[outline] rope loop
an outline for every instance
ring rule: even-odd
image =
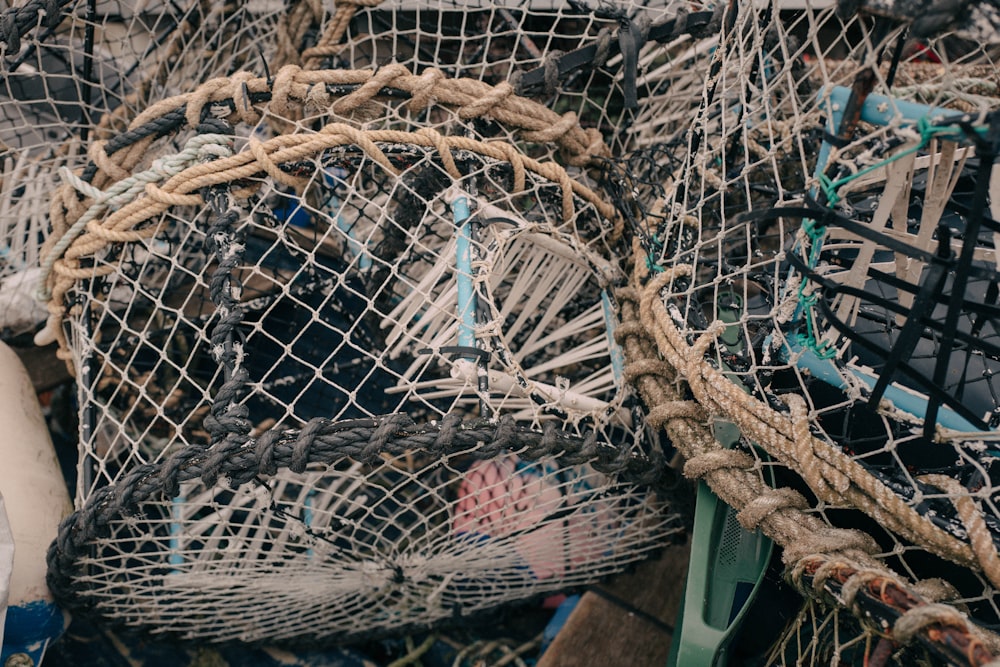
[[[487,89],[483,95],[458,109],[458,117],[464,120],[470,120],[488,115],[494,107],[501,106],[506,100],[514,95],[514,87],[506,81],[501,83]],[[530,133],[525,133],[525,137],[531,140]]]

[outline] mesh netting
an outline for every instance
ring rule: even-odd
[[[273,34],[275,17],[267,8],[236,4],[212,7],[216,3],[132,3],[103,1],[84,5],[61,2],[31,2],[5,12],[2,35],[5,76],[0,92],[0,142],[3,183],[0,189],[0,229],[5,243],[0,249],[0,333],[7,337],[31,332],[45,316],[33,302],[34,283],[39,281],[40,249],[48,230],[47,215],[51,192],[60,184],[59,169],[80,167],[87,162],[88,140],[109,138],[150,102],[189,88],[192,81],[201,81],[261,62],[271,48],[260,36]]]
[[[782,546],[791,581],[813,601],[774,648],[773,661],[820,664],[893,655],[900,665],[925,656],[973,664],[989,661],[989,628],[1000,625],[994,496],[997,336],[996,203],[996,10],[989,5],[953,13],[875,1],[790,11],[783,3],[458,3],[442,1],[264,2],[29,3],[0,21],[7,72],[0,108],[3,155],[0,327],[5,335],[34,330],[41,318],[30,297],[40,283],[51,313],[39,341],[56,339],[78,375],[81,444],[76,507],[50,554],[50,584],[67,606],[150,631],[216,640],[333,639],[407,630],[590,582],[650,553],[682,528],[664,488],[671,442],[686,459],[685,474],[705,478],[748,527],[759,527]],[[732,451],[721,447],[712,430],[735,425],[743,436]],[[908,585],[944,573],[953,590]]]
[[[997,275],[989,189],[996,148],[997,62],[989,47],[952,37],[908,39],[905,24],[861,15],[843,19],[836,8],[790,14],[744,4],[726,13],[720,35],[667,48],[655,75],[663,81],[662,93],[642,108],[634,128],[638,150],[620,164],[641,200],[623,205],[636,233],[634,316],[646,334],[626,345],[627,358],[649,357],[649,343],[668,362],[662,378],[685,381],[682,393],[653,382],[642,393],[687,458],[687,474],[707,477],[716,492],[738,507],[744,526],[759,526],[781,544],[795,584],[808,593],[864,610],[856,632],[833,621],[802,618],[775,654],[795,664],[868,663],[870,642],[922,640],[938,659],[977,663],[989,655],[975,633],[957,640],[958,652],[942,633],[963,618],[952,606],[929,606],[915,591],[882,600],[889,571],[913,580],[943,576],[955,587],[947,598],[985,628],[998,623],[995,485],[992,415],[997,406],[993,385]],[[704,424],[735,423],[744,437],[733,451],[720,450]],[[768,491],[761,471],[777,464],[798,474],[786,487]],[[843,590],[823,590],[834,570],[856,562]],[[810,561],[808,553],[837,554]]]
[[[326,22],[324,13],[313,14],[308,3],[300,3],[282,24],[282,43],[278,64],[294,63],[305,67],[382,66],[395,61],[415,72],[434,66],[452,76],[475,78],[494,84],[510,85],[518,94],[534,98],[561,114],[572,114],[585,128],[599,129],[612,149],[619,150],[629,139],[622,129],[631,123],[639,100],[651,94],[652,87],[638,80],[642,45],[665,43],[684,35],[711,33],[719,19],[705,3],[681,3],[673,1],[594,3],[552,1],[524,3],[462,2],[443,0],[374,0],[345,3],[334,20]]]
[[[33,1],[6,11],[1,37],[7,74],[0,95],[0,137],[4,178],[0,193],[0,232],[5,240],[0,250],[0,279],[5,287],[0,298],[0,331],[6,338],[31,331],[44,316],[32,300],[30,284],[38,280],[39,249],[47,232],[48,195],[59,183],[58,169],[83,167],[89,140],[111,138],[154,102],[190,90],[197,84],[245,70],[267,76],[289,63],[310,69],[375,67],[395,63],[415,74],[433,67],[448,76],[479,79],[543,101],[565,118],[549,132],[560,132],[579,122],[617,147],[625,137],[617,130],[629,122],[638,97],[649,91],[636,83],[637,51],[645,39],[664,41],[676,34],[712,30],[712,12],[695,12],[693,20],[673,20],[678,10],[667,3],[598,7],[558,2],[511,7],[442,1],[342,3],[333,16],[318,3],[299,1],[140,3],[102,0],[87,4]]]
[[[648,489],[663,475],[663,456],[627,403],[613,332],[616,307],[610,289],[619,274],[610,260],[623,240],[613,208],[588,187],[587,175],[521,153],[547,154],[538,132],[561,118],[549,110],[480,82],[390,66],[377,70],[280,70],[272,80],[238,74],[150,108],[61,190],[53,219],[65,250],[47,281],[58,309],[49,324],[57,338],[68,324],[67,348],[78,371],[82,449],[77,499],[81,509],[51,554],[50,584],[65,604],[157,632],[224,640],[358,637],[431,624],[596,579],[648,554],[681,528],[676,515]],[[592,134],[565,127],[552,140],[566,154],[591,148]],[[263,594],[274,599],[255,614],[245,608]]]

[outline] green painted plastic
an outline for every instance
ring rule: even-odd
[[[758,531],[750,532],[741,527],[732,508],[718,498],[702,481],[698,486],[691,554],[686,586],[668,664],[672,667],[721,667],[727,664],[729,647],[758,591],[771,555],[773,543]],[[739,439],[739,431],[729,422],[715,422],[715,436],[723,445],[730,447]]]

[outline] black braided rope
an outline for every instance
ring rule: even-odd
[[[246,311],[240,300],[243,288],[237,275],[245,257],[245,243],[235,229],[242,213],[233,204],[227,184],[203,189],[201,195],[215,214],[206,234],[206,250],[214,255],[217,265],[209,281],[210,297],[216,308],[217,319],[210,336],[212,358],[226,370],[224,382],[213,398],[210,414],[205,417],[203,425],[210,435],[212,444],[226,443],[239,445],[247,441],[252,430],[248,407],[241,402],[248,392],[250,377],[245,365],[241,362],[242,352],[236,339]],[[198,127],[199,134],[209,133],[234,134],[232,126],[226,121],[208,117]]]
[[[541,432],[517,425],[510,415],[493,422],[477,420],[463,422],[460,416],[451,414],[436,422],[418,425],[406,414],[393,414],[368,419],[337,421],[321,418],[312,419],[300,430],[272,429],[256,438],[248,437],[245,442],[226,440],[208,448],[188,447],[179,450],[163,462],[138,466],[114,484],[98,489],[81,508],[62,522],[56,539],[47,552],[48,571],[47,582],[56,599],[69,610],[88,609],[87,583],[81,580],[81,560],[91,554],[91,546],[110,535],[110,523],[127,519],[141,521],[144,505],[171,502],[183,482],[200,479],[207,488],[225,481],[235,488],[262,475],[273,475],[283,468],[299,474],[312,464],[330,464],[345,458],[368,463],[377,461],[382,454],[399,455],[416,450],[436,461],[454,454],[465,454],[486,460],[511,452],[530,461],[551,456],[567,467],[586,464],[625,483],[656,489],[666,476],[664,461],[630,453],[619,447],[597,441],[595,433],[582,438],[560,430],[551,422]]]
[[[0,16],[0,40],[4,45],[3,53],[6,59],[17,55],[21,47],[21,39],[27,35],[29,31],[40,24],[49,28],[55,28],[63,19],[62,8],[74,4],[77,0],[30,0],[23,5],[5,10]]]

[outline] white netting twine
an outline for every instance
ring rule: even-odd
[[[922,648],[896,655],[902,663],[926,650],[938,660],[975,664],[988,663],[995,640],[969,624],[996,628],[998,568],[993,434],[997,266],[989,202],[1000,198],[989,173],[996,153],[997,61],[989,43],[967,43],[954,36],[909,38],[899,21],[839,15],[837,8],[782,15],[777,7],[740,5],[727,11],[718,36],[677,45],[649,75],[663,78],[662,94],[641,108],[632,130],[639,148],[617,170],[640,199],[619,198],[635,235],[634,286],[618,296],[626,322],[618,329],[626,354],[626,377],[635,377],[653,420],[662,424],[687,460],[686,474],[706,479],[714,491],[739,510],[742,525],[762,530],[780,544],[794,583],[801,591],[855,612],[862,621],[841,634],[829,626],[801,619],[771,657],[780,662],[790,650],[797,665],[887,658],[901,646],[917,640]],[[932,606],[906,582],[944,575],[957,589],[946,604]],[[720,450],[709,429],[720,422],[736,425],[743,437],[734,451]],[[787,487],[770,491],[764,470],[773,469]]]
[[[269,47],[260,35],[273,33],[274,17],[240,4],[221,6],[208,2],[160,3],[95,2],[93,8],[66,2],[33,0],[5,11],[0,25],[4,78],[0,91],[0,285],[0,336],[8,340],[34,331],[45,316],[34,301],[30,284],[39,280],[41,248],[50,227],[47,216],[51,194],[60,185],[59,169],[86,165],[88,140],[107,137],[154,99],[160,99],[196,82],[231,72],[231,68],[260,62]]]
[[[590,582],[650,553],[682,528],[665,487],[671,442],[687,461],[684,468],[782,546],[790,580],[812,603],[774,647],[773,661],[944,659],[963,664],[986,664],[999,618],[994,473],[997,272],[993,156],[998,75],[995,7],[988,4],[862,2],[792,10],[783,3],[454,3],[446,0],[311,2],[68,3],[32,0],[0,19],[0,46],[8,71],[0,98],[0,336],[40,332],[38,342],[56,341],[78,377],[81,446],[76,513],[50,551],[51,585],[71,608],[92,608],[107,621],[192,639],[332,639],[414,628]],[[956,591],[946,598],[926,593],[921,581],[944,571]],[[712,435],[714,425],[740,430],[741,442],[725,451]]]
[[[50,553],[50,584],[64,604],[154,632],[215,640],[345,639],[427,626],[595,580],[646,556],[683,528],[668,502],[651,491],[666,482],[663,455],[629,406],[613,331],[616,307],[610,290],[621,275],[610,259],[623,240],[614,209],[589,188],[586,173],[525,156],[519,147],[560,117],[545,108],[481,82],[390,66],[374,70],[304,70],[290,64],[268,79],[238,74],[157,105],[133,121],[129,131],[99,146],[105,156],[67,179],[54,210],[53,260],[44,289],[52,297],[49,330],[63,342],[78,376],[82,451],[76,513]],[[588,149],[589,133],[570,126],[550,139],[566,151]]]

